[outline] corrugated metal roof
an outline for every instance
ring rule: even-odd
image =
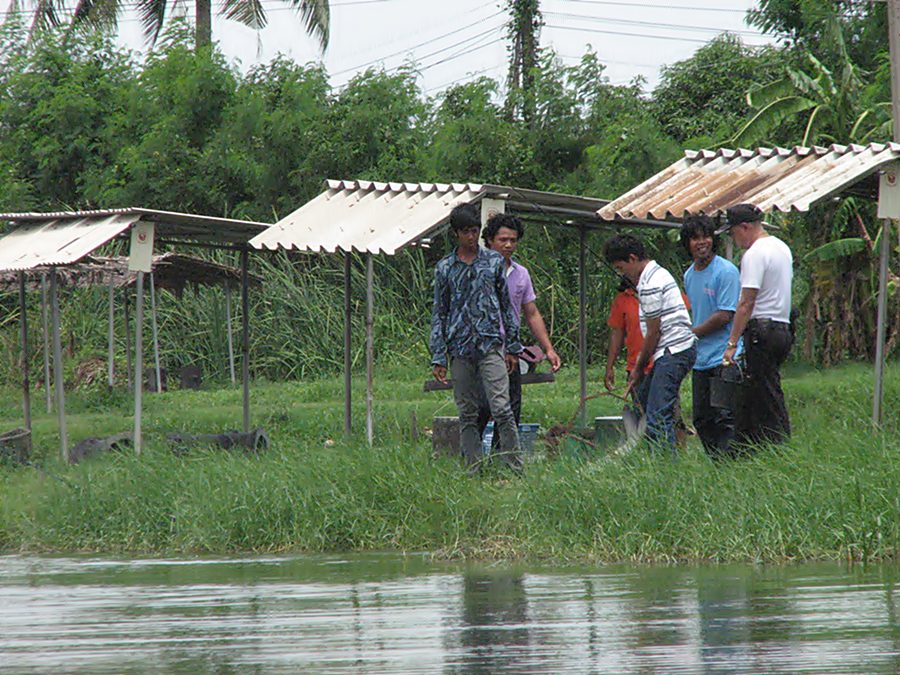
[[[309,251],[351,251],[392,254],[443,224],[456,204],[470,202],[483,194],[483,185],[477,184],[390,183],[328,180],[325,191],[250,241],[251,246],[261,249],[293,248]]]
[[[807,211],[815,202],[836,195],[872,175],[884,164],[900,159],[900,144],[873,144],[866,145],[832,145],[827,147],[760,148],[755,150],[737,149],[686,151],[685,157],[598,210],[600,217],[606,220],[641,218],[661,219],[702,213],[714,215],[737,203],[751,202],[764,211]]]
[[[23,270],[41,266],[65,265],[76,262],[128,229],[139,220],[156,223],[156,239],[168,237],[188,241],[223,244],[246,244],[250,238],[268,228],[269,224],[207,216],[138,208],[41,213],[0,213],[0,221],[12,221],[20,226],[0,239],[0,270]]]
[[[131,227],[133,223],[140,219],[140,215],[134,213],[81,218],[59,219],[40,219],[18,228],[0,239],[0,270],[25,270],[44,265],[63,265],[77,262],[96,249]]]
[[[606,200],[499,185],[468,183],[392,183],[330,180],[325,182],[325,191],[250,241],[251,246],[260,249],[294,248],[314,252],[350,251],[393,254],[408,245],[428,237],[445,224],[454,205],[491,197],[505,200],[507,212],[548,220],[554,224],[584,227],[598,227],[604,225],[597,216],[597,210],[606,204]],[[646,221],[629,221],[630,225],[667,226],[672,224]]]

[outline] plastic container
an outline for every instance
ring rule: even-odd
[[[518,427],[520,447],[523,452],[532,453],[534,449],[540,427],[538,423],[521,423]],[[492,447],[494,428],[494,421],[489,421],[486,426],[482,439],[482,450],[484,455],[490,454]]]
[[[594,418],[594,443],[599,448],[606,448],[619,445],[625,438],[625,428],[622,414],[617,416],[602,416]]]

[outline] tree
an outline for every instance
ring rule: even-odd
[[[776,49],[747,47],[737,36],[725,33],[700,48],[688,59],[663,67],[659,84],[652,94],[652,109],[663,130],[679,142],[690,145],[711,145],[732,135],[751,110],[746,100],[747,84],[751,82],[768,82],[780,74],[785,55]]]
[[[78,0],[71,21],[72,28],[84,26],[114,29],[123,9],[132,5],[126,0]],[[329,36],[329,18],[330,12],[328,0],[285,0],[300,14],[308,34],[315,36],[323,50],[327,47]],[[262,0],[223,0],[219,13],[227,19],[235,20],[258,31],[267,25],[267,17]],[[141,0],[136,6],[148,42],[153,45],[159,37],[166,18],[175,4],[175,0]],[[33,28],[61,26],[65,0],[35,0]],[[211,45],[211,0],[195,0],[195,46],[200,47]]]
[[[734,144],[745,146],[753,145],[763,141],[772,143],[770,133],[792,117],[803,116],[803,128],[799,143],[806,146],[816,143],[842,143],[850,141],[866,141],[884,127],[878,122],[876,109],[860,110],[864,84],[853,62],[845,61],[837,79],[813,54],[806,54],[811,73],[788,67],[783,77],[766,85],[751,87],[746,99],[754,111],[753,116],[738,131],[732,140]]]

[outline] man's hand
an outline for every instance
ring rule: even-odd
[[[510,373],[518,368],[518,356],[514,354],[506,354],[504,358],[506,363],[507,372]]]
[[[632,391],[636,389],[641,377],[641,372],[638,368],[634,368],[631,373],[628,380],[626,388],[623,394],[623,397],[627,397]]]
[[[736,347],[728,347],[724,352],[723,356],[722,365],[728,366],[734,363],[734,356],[736,351]]]
[[[562,365],[561,360],[556,351],[552,348],[546,351],[546,356],[551,365],[551,369],[554,373],[558,371]]]
[[[604,381],[605,386],[608,391],[613,391],[615,384],[615,372],[613,366],[608,366],[606,369]]]
[[[433,375],[435,379],[443,384],[447,384],[448,382],[446,377],[447,371],[446,366],[438,365],[433,365]]]

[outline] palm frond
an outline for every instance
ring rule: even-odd
[[[102,29],[114,28],[117,24],[119,14],[121,7],[120,0],[79,0],[73,12],[69,30],[76,30],[83,25]]]
[[[330,30],[330,9],[328,0],[289,0],[299,13],[305,25],[307,33],[317,38],[323,53],[328,45]]]
[[[145,38],[150,45],[155,44],[160,34],[165,20],[167,5],[167,0],[138,0],[136,8],[142,25]]]
[[[222,7],[222,13],[226,18],[237,21],[255,30],[259,30],[263,28],[267,25],[267,17],[263,6],[261,0],[224,0]]]

